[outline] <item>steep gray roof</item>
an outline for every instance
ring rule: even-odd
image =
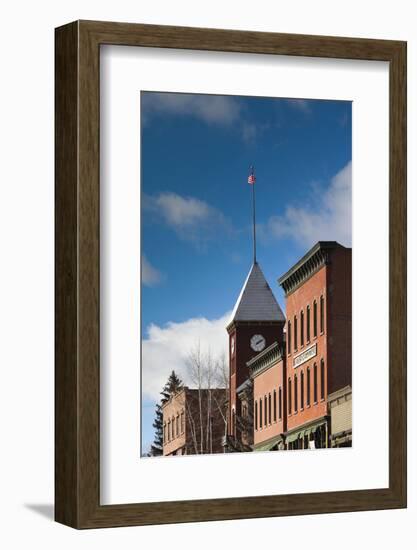
[[[285,317],[268,284],[258,263],[254,263],[251,268],[237,300],[230,319],[230,323],[234,321],[284,321]]]

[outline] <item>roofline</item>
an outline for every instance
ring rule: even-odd
[[[260,325],[261,326],[274,325],[285,324],[286,320],[285,316],[284,315],[284,319],[280,320],[281,319],[271,320],[233,320],[229,322],[226,326],[226,330],[229,332],[235,325],[246,326]]]
[[[250,367],[265,356],[271,351],[275,348],[278,348],[279,351],[279,345],[277,341],[274,341],[273,343],[266,348],[261,352],[255,356],[246,363],[247,366]]]
[[[251,372],[250,377],[253,379],[266,370],[270,368],[281,361],[284,361],[285,356],[281,347],[279,343],[276,341],[269,346],[246,363]]]
[[[278,310],[271,313],[271,310],[268,315],[271,321],[280,320],[285,322],[285,316],[277,299],[262,270],[260,265],[256,260],[252,264],[239,293],[238,297],[232,310],[228,324],[226,325],[226,329],[229,329],[233,322],[248,321],[254,322],[258,320],[242,319],[240,317],[242,313],[239,313],[248,283],[255,269],[259,271],[270,293],[273,303],[274,303],[273,308]],[[272,305],[269,304],[268,308],[270,309]]]
[[[250,387],[250,378],[247,378],[236,390],[236,394],[240,394],[244,392],[247,388],[248,387]]]
[[[285,273],[278,279],[278,283],[281,285],[292,275],[320,250],[327,250],[340,247],[343,248],[347,248],[342,245],[336,241],[318,241],[304,256]]]
[[[227,388],[218,387],[208,388],[195,388],[187,386],[182,386],[178,391],[170,395],[170,397],[164,402],[160,404],[162,409],[172,402],[174,398],[178,397],[183,393],[187,394],[200,392],[198,391],[205,392],[209,391],[212,392],[226,392]]]

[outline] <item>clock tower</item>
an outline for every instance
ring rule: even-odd
[[[230,321],[226,328],[229,335],[229,399],[228,422],[228,438],[240,439],[236,429],[236,419],[241,415],[240,404],[236,391],[249,377],[249,370],[247,366],[247,362],[275,342],[283,345],[283,330],[285,322],[285,317],[269,286],[259,265],[255,260],[250,270],[233,310]]]

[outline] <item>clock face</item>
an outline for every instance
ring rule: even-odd
[[[250,341],[251,348],[255,351],[259,352],[263,350],[265,347],[266,341],[264,337],[261,335],[257,334],[253,336],[252,337]]]
[[[235,338],[234,335],[231,339],[231,352],[232,356],[234,355],[235,347]]]

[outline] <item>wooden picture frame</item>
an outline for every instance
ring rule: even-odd
[[[406,506],[406,157],[406,42],[162,26],[85,21],[77,21],[56,29],[56,321],[55,484],[55,521],[77,528],[92,528],[187,522],[402,508]],[[390,110],[389,147],[389,198],[390,204],[389,271],[389,488],[319,493],[116,505],[99,505],[100,470],[99,455],[100,436],[99,271],[99,82],[100,46],[104,44],[315,57],[389,61]]]

